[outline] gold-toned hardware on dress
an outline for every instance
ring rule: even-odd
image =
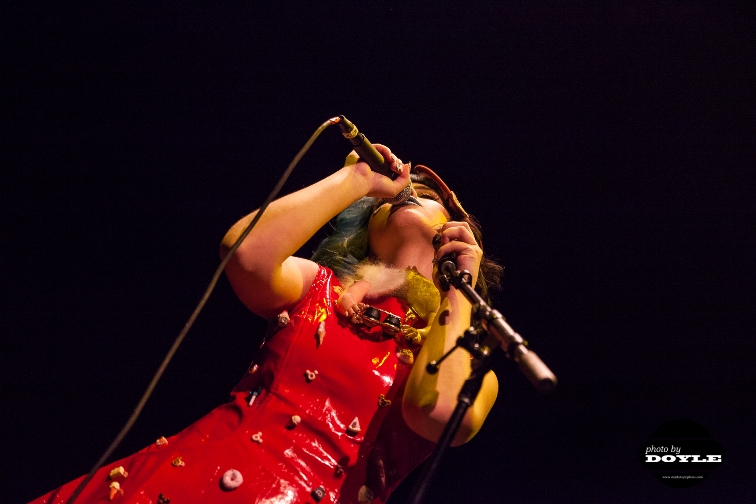
[[[356,313],[351,319],[353,323],[357,324],[361,323],[370,328],[380,325],[387,336],[392,337],[402,330],[402,319],[398,316],[388,311],[372,306],[366,306],[359,315]]]
[[[237,470],[233,469],[228,469],[223,475],[221,479],[221,484],[224,489],[229,491],[238,488],[243,482],[243,478],[241,473]]]
[[[362,323],[369,327],[373,327],[380,324],[381,320],[381,311],[377,308],[371,306],[367,306],[363,311],[361,315]]]
[[[247,403],[248,407],[251,407],[254,402],[259,395],[262,391],[262,387],[257,387],[256,389],[250,390],[250,394],[247,398]]]
[[[109,488],[110,489],[109,494],[109,500],[113,501],[117,494],[123,495],[124,491],[121,487],[119,483],[120,482],[114,481],[110,483]]]
[[[378,402],[378,406],[381,408],[384,408],[391,405],[391,400],[387,399],[384,394],[380,394]]]
[[[297,415],[293,415],[289,420],[286,426],[286,428],[290,430],[295,428],[301,421],[301,417]]]
[[[365,485],[363,485],[360,489],[358,493],[358,502],[361,504],[367,504],[371,503],[374,499],[374,492],[370,488]]]
[[[118,466],[110,471],[109,476],[112,480],[117,480],[121,478],[125,479],[126,478],[128,477],[128,473],[124,468],[123,466]]]
[[[290,318],[289,313],[285,310],[284,309],[277,317],[277,322],[278,326],[283,328],[284,327],[290,322]]]
[[[316,503],[321,501],[325,496],[326,494],[324,486],[320,486],[314,489],[313,489],[310,495]]]
[[[401,329],[401,318],[393,314],[387,314],[383,321],[382,326],[385,332],[390,335],[393,336],[398,333]]]
[[[400,349],[397,353],[397,357],[402,363],[410,365],[414,363],[414,355],[412,351],[408,349]]]
[[[347,428],[347,433],[353,436],[357,434],[361,431],[361,429],[358,418],[356,416],[354,419]]]
[[[406,325],[402,325],[401,331],[404,337],[407,344],[413,346],[420,345],[422,341],[422,338],[418,330],[413,327]]]
[[[323,342],[326,332],[325,325],[325,321],[320,322],[320,323],[316,332],[317,341],[317,343],[318,348]]]

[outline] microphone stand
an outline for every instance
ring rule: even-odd
[[[438,269],[440,286],[445,292],[452,286],[461,291],[473,306],[472,314],[473,322],[479,321],[484,329],[480,331],[471,326],[463,336],[458,338],[455,347],[445,354],[437,361],[430,362],[426,367],[428,374],[435,374],[443,360],[460,346],[473,356],[471,374],[464,383],[458,396],[458,403],[437,443],[433,453],[424,468],[412,491],[409,502],[413,504],[421,504],[446,450],[450,445],[460,426],[465,413],[475,400],[481,388],[484,376],[492,367],[491,357],[494,351],[506,348],[506,355],[517,363],[521,370],[540,393],[548,393],[554,390],[557,382],[556,377],[535,353],[526,348],[527,342],[508,325],[501,313],[491,307],[471,286],[472,275],[466,270],[458,271],[454,259],[442,258]],[[485,339],[479,343],[481,333],[486,333]]]

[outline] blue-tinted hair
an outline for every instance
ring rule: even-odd
[[[311,260],[329,268],[341,279],[354,276],[358,264],[369,256],[368,237],[368,226],[372,212],[377,199],[370,197],[363,197],[348,207],[338,215],[333,226],[335,231],[322,241],[312,255]]]

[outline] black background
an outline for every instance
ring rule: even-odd
[[[218,262],[217,245],[228,226],[263,202],[280,174],[315,128],[331,116],[344,113],[374,141],[390,146],[402,159],[437,169],[483,224],[486,249],[505,265],[504,288],[495,305],[558,375],[561,385],[553,397],[539,397],[509,361],[496,362],[501,394],[483,430],[473,442],[449,452],[427,502],[755,503],[756,420],[754,416],[754,218],[756,10],[741,5],[659,2],[594,4],[346,2],[342,3],[256,2],[197,6],[81,3],[64,7],[36,2],[11,2],[0,10],[2,97],[0,150],[2,211],[0,357],[2,412],[0,502],[24,502],[88,471],[120,429],[200,297]],[[250,361],[264,323],[242,307],[223,278],[116,457],[121,457],[177,432],[223,401]],[[661,424],[679,417],[702,423],[726,449],[724,464],[702,483],[689,489],[667,488],[638,462],[638,449]],[[334,129],[327,130],[301,162],[283,191],[294,191],[337,170],[350,148]],[[399,504],[410,488],[408,483],[391,500]]]

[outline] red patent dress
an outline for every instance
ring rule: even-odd
[[[402,419],[401,399],[409,368],[409,347],[402,333],[388,338],[379,324],[368,331],[354,326],[334,311],[341,285],[331,270],[321,267],[307,296],[289,311],[290,319],[284,327],[277,326],[246,375],[234,389],[230,400],[175,436],[163,439],[131,456],[103,466],[75,502],[80,503],[111,502],[137,504],[238,503],[278,504],[289,503],[383,503],[400,481],[430,454],[434,445],[411,431]],[[426,325],[404,301],[389,296],[369,301],[372,306],[401,317],[404,328]],[[83,477],[35,500],[33,504],[66,502]]]

